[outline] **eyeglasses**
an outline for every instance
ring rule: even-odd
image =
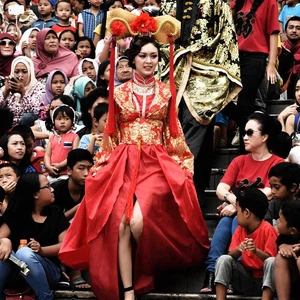
[[[261,132],[261,131],[250,129],[247,130],[242,132],[242,133],[243,138],[246,134],[249,138],[250,137],[255,133],[253,132]]]
[[[0,46],[15,46],[16,45],[15,42],[11,41],[9,41],[1,40],[0,42]]]
[[[46,188],[50,190],[51,188],[51,186],[49,182],[46,186],[40,187],[40,191],[42,189],[44,189]]]

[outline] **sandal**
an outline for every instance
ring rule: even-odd
[[[91,288],[90,284],[86,281],[80,276],[81,277],[78,277],[71,282],[71,286],[73,290],[82,291],[90,291],[91,289]],[[80,287],[80,285],[87,285],[90,287]]]
[[[203,286],[200,291],[201,294],[211,294],[215,293],[215,283],[214,285],[215,276],[214,272],[208,271],[206,271],[204,282]]]

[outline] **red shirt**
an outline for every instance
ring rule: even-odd
[[[269,183],[268,174],[271,168],[275,165],[285,160],[273,154],[269,159],[262,161],[256,161],[252,158],[252,154],[248,154],[246,155],[241,155],[235,158],[230,164],[224,176],[220,182],[225,183],[232,187],[234,186],[238,188],[242,186],[246,187],[250,187],[258,188],[262,189],[270,186]]]
[[[245,238],[252,238],[255,244],[256,248],[268,254],[273,257],[275,257],[277,253],[277,246],[276,241],[278,234],[275,228],[269,223],[263,220],[259,227],[251,234],[247,235],[246,229],[240,226],[238,226],[232,238],[232,241],[228,250],[231,251],[238,247]],[[245,269],[251,272],[254,278],[263,278],[263,270],[264,262],[261,260],[254,254],[250,251],[245,251],[247,252],[242,253],[242,259],[240,263],[244,266]]]
[[[247,14],[248,14],[253,4],[254,0],[245,0],[244,5],[241,10],[237,12],[237,16],[235,22],[236,31],[238,40],[238,47],[240,51],[250,52],[269,53],[269,36],[274,33],[279,33],[278,14],[278,8],[276,0],[264,0],[257,10],[253,18],[247,18]],[[231,3],[231,8],[235,7],[236,0]]]
[[[62,26],[58,24],[56,24],[52,26],[51,29],[55,31],[59,37],[59,34],[63,31],[68,30],[72,31],[76,34],[77,33],[77,29],[74,27],[70,25],[68,26]]]

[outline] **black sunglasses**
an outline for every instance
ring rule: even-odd
[[[250,137],[255,133],[253,132],[261,132],[261,131],[250,129],[246,130],[245,129],[242,133],[243,138],[246,134],[249,138]]]
[[[16,45],[15,42],[11,41],[7,41],[1,40],[0,42],[0,46],[4,46],[8,45],[9,46],[15,46]]]

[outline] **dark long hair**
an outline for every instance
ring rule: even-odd
[[[99,67],[98,69],[97,80],[97,86],[98,88],[102,88],[107,89],[108,87],[108,86],[107,82],[103,79],[100,77],[103,76],[106,69],[110,64],[110,60],[105,60],[107,61],[102,62]]]
[[[74,53],[78,48],[78,44],[82,41],[88,41],[90,45],[91,49],[91,52],[89,56],[87,57],[93,59],[95,58],[95,47],[93,42],[89,37],[85,36],[82,36],[78,38],[74,48]]]

